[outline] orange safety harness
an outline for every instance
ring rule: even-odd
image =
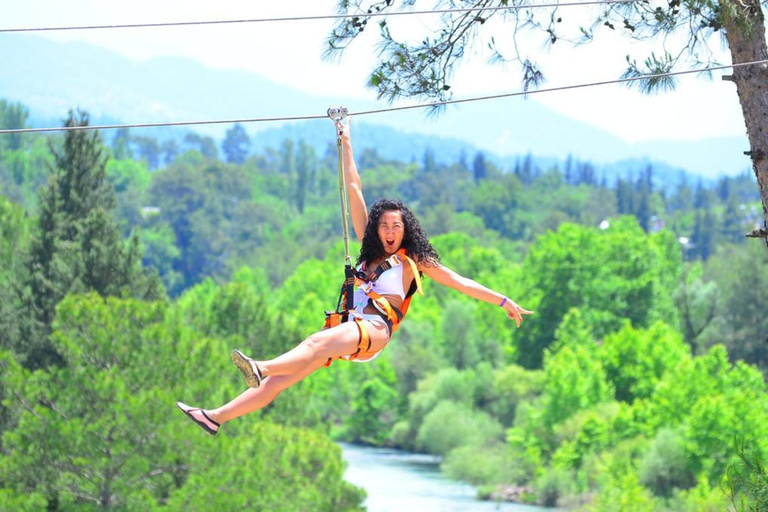
[[[406,254],[406,250],[401,248],[393,255],[379,265],[370,277],[363,273],[358,273],[355,283],[369,298],[371,303],[382,315],[391,327],[391,332],[394,333],[407,312],[412,297],[417,291],[423,295],[419,270],[415,262]],[[414,276],[414,280],[411,285],[399,309],[391,305],[387,299],[373,290],[373,284],[385,271],[402,264],[407,261],[411,267]]]
[[[417,292],[423,295],[420,273],[416,264],[406,253],[405,249],[401,248],[393,255],[380,264],[369,277],[364,271],[353,269],[350,264],[345,266],[345,280],[341,287],[341,291],[336,311],[326,311],[324,329],[334,327],[351,319],[356,323],[360,335],[357,349],[355,353],[349,356],[349,360],[355,360],[360,354],[369,352],[371,347],[370,335],[361,320],[350,316],[352,308],[354,285],[358,286],[369,298],[369,304],[374,306],[388,325],[392,335],[397,330],[408,309],[412,296]],[[409,264],[415,277],[399,309],[392,305],[387,298],[373,290],[373,284],[385,271],[405,263]],[[326,367],[331,364],[333,358],[329,358]]]

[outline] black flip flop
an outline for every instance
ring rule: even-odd
[[[220,424],[210,418],[202,409],[196,408],[191,407],[181,402],[177,402],[176,404],[179,409],[189,418],[209,434],[213,436],[217,434]],[[199,410],[204,417],[213,424],[218,428],[214,431],[210,426],[194,417],[191,412],[196,410]]]

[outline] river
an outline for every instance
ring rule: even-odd
[[[344,459],[348,465],[344,476],[347,481],[365,489],[368,497],[365,504],[369,512],[407,512],[412,510],[422,512],[530,512],[548,510],[536,507],[503,502],[499,503],[477,500],[475,487],[448,479],[440,473],[438,460],[434,457],[391,449],[367,447],[340,443]]]

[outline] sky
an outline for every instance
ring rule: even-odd
[[[332,20],[273,23],[252,23],[205,26],[51,32],[35,33],[59,41],[78,40],[105,47],[139,62],[162,56],[187,57],[213,68],[246,70],[305,93],[319,96],[345,96],[352,111],[356,101],[375,99],[375,92],[364,85],[376,62],[376,30],[368,30],[338,60],[323,60],[324,42],[332,27]],[[715,72],[711,81],[689,75],[681,78],[676,92],[644,96],[619,84],[531,95],[527,101],[537,101],[562,114],[605,130],[629,142],[695,140],[724,136],[744,136],[746,131],[734,84],[721,80],[722,72]],[[0,28],[12,28],[267,18],[334,14],[336,0],[298,0],[282,2],[219,0],[213,3],[196,0],[133,0],[129,2],[106,2],[102,0],[29,0],[5,3]],[[625,68],[627,53],[643,58],[643,47],[626,38],[605,33],[589,45],[576,48],[567,43],[542,51],[540,35],[525,33],[517,41],[536,55],[548,77],[544,88],[616,79]],[[480,40],[450,81],[456,99],[520,91],[520,77],[515,68],[488,64],[483,44],[492,36],[502,43],[509,42],[510,26],[492,22],[483,27]],[[401,16],[389,21],[393,33],[423,38],[439,21],[435,15]],[[590,6],[561,8],[561,15],[568,21],[588,18]],[[723,64],[731,61],[719,41],[711,43]],[[418,2],[416,8],[424,11],[435,4]]]

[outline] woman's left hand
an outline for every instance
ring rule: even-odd
[[[514,319],[517,327],[521,327],[520,326],[523,320],[522,315],[527,315],[534,314],[534,311],[530,311],[523,308],[518,305],[513,301],[511,299],[507,299],[505,302],[503,307],[507,315],[510,319]]]

